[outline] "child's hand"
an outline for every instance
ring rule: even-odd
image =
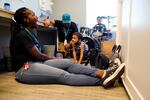
[[[64,47],[65,50],[68,50],[70,48],[70,44],[65,44]]]
[[[78,63],[78,61],[76,60],[73,61],[76,63]]]
[[[79,62],[77,62],[77,64],[82,64]]]
[[[71,40],[70,43],[72,45],[76,44],[74,42],[74,41]]]

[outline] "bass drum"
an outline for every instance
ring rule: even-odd
[[[89,50],[98,48],[99,46],[99,41],[98,40],[87,37],[83,37],[83,42],[87,44],[89,48]]]
[[[97,49],[99,45],[98,41],[92,39],[88,37],[83,37],[83,42],[87,44],[89,49],[88,54],[88,59],[90,63],[91,66],[95,66],[96,62],[96,60],[99,50]]]

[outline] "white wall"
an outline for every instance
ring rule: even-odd
[[[53,15],[54,19],[58,19],[62,20],[61,19],[62,14],[66,12],[71,14],[72,18],[72,20],[78,24],[80,25],[78,26],[85,26],[86,24],[86,0],[52,0],[54,4],[52,7],[53,11]]]
[[[123,60],[126,64],[126,74],[123,80],[126,88],[131,97],[131,99],[138,100],[150,100],[150,94],[149,96],[150,90],[150,86],[149,88],[150,82],[149,74],[150,72],[149,60],[150,58],[150,33],[150,22],[149,17],[150,19],[150,13],[148,13],[150,8],[150,1],[148,0],[123,0],[122,22],[122,26],[121,43],[123,47],[122,52],[122,56]]]

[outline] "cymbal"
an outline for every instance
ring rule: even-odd
[[[111,19],[116,18],[116,16],[101,16],[102,19]]]

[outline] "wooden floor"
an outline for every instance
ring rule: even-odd
[[[14,73],[12,72],[7,72],[5,73],[1,73],[0,76],[0,100],[129,100],[129,98],[124,88],[121,84],[114,88],[108,89],[107,90],[100,86],[86,86],[82,87],[76,86],[56,85],[46,84],[48,85],[33,85],[18,83],[14,78]]]

